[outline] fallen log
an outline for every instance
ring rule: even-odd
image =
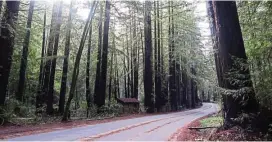
[[[210,126],[206,127],[188,127],[188,129],[198,129],[196,130],[200,129],[204,129],[215,128],[219,128],[216,126]]]

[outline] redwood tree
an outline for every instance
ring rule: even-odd
[[[94,94],[94,102],[97,106],[100,99],[99,92],[100,85],[101,69],[101,62],[102,58],[101,57],[102,53],[101,55],[102,49],[102,28],[103,24],[102,26],[103,7],[103,3],[101,1],[100,4],[100,13],[98,25],[99,25],[98,30],[98,45],[97,58],[96,75],[95,83]]]
[[[55,35],[56,25],[57,17],[58,13],[59,3],[57,2],[55,2],[53,6],[52,15],[50,30],[48,42],[47,54],[47,58],[48,58],[45,63],[44,72],[43,85],[41,95],[42,95],[41,100],[43,100],[43,102],[46,102],[46,99],[48,102],[48,95],[49,91],[50,75],[51,68],[52,62],[51,56],[53,56],[54,44]],[[39,107],[41,107],[41,104],[36,105]],[[51,99],[49,100],[50,102],[51,100]],[[54,97],[49,97],[52,98]]]
[[[248,124],[248,120],[243,113],[248,114],[255,114],[258,110],[258,105],[253,88],[252,83],[247,65],[247,57],[245,51],[241,30],[238,17],[236,3],[235,1],[214,1],[212,2],[214,13],[215,25],[216,33],[218,37],[219,56],[220,60],[220,65],[218,64],[216,66],[222,70],[222,74],[218,74],[219,76],[223,76],[222,81],[219,85],[223,88],[228,89],[224,94],[223,99],[224,109],[223,107],[225,121],[223,125],[227,127],[235,125],[246,126],[245,124]],[[239,121],[235,121],[234,117],[235,118],[243,118]],[[236,75],[231,75],[234,73]]]
[[[32,19],[34,8],[35,1],[33,0],[31,0],[29,6],[28,16],[26,28],[26,34],[23,43],[23,50],[21,60],[19,75],[19,80],[18,89],[16,93],[16,99],[20,101],[23,101],[23,97],[25,85],[25,81],[26,71],[27,66],[28,52],[30,37],[30,33],[31,29]]]
[[[144,74],[144,94],[145,92],[144,104],[147,109],[147,112],[150,113],[154,112],[154,108],[153,93],[153,89],[152,70],[152,42],[151,23],[151,12],[152,2],[150,1],[145,1],[145,8],[144,25],[144,29],[145,47],[145,55]]]
[[[98,107],[100,107],[104,105],[105,104],[106,88],[107,72],[107,68],[108,50],[108,34],[109,30],[110,14],[110,4],[109,0],[106,1],[105,12],[104,30],[103,39],[103,45],[102,54],[101,71],[101,75],[99,89],[99,102],[97,102]]]
[[[66,30],[65,48],[64,55],[65,57],[63,63],[63,69],[62,74],[61,85],[59,101],[59,112],[61,115],[64,111],[65,98],[67,87],[67,82],[68,66],[69,55],[70,47],[70,39],[72,24],[72,3],[73,5],[72,1],[71,1],[69,13],[68,22]]]
[[[56,22],[56,28],[54,32],[55,35],[54,36],[53,55],[52,53],[53,57],[51,65],[49,80],[48,90],[47,95],[47,106],[46,110],[47,114],[52,114],[53,112],[53,106],[54,90],[55,76],[56,64],[56,60],[59,44],[60,29],[62,22],[62,9],[63,3],[61,0],[59,3],[57,15]]]
[[[174,35],[174,23],[173,14],[173,1],[169,1],[169,30],[168,28],[169,36],[169,83],[170,101],[171,109],[172,111],[176,111],[177,109],[177,102],[176,79],[176,67],[175,54],[174,39],[173,41]]]
[[[89,13],[88,17],[85,24],[83,32],[81,38],[80,43],[76,57],[75,61],[74,66],[72,77],[71,87],[69,92],[69,96],[67,101],[66,104],[62,119],[62,121],[67,121],[68,119],[71,102],[76,92],[76,84],[79,72],[79,68],[81,56],[83,51],[85,42],[87,35],[88,29],[91,27],[89,27],[92,22],[97,5],[97,3],[95,0],[93,3],[92,1],[92,6]]]
[[[46,10],[45,8],[44,16],[43,31],[42,42],[41,59],[40,63],[39,76],[38,86],[37,90],[36,99],[36,108],[40,108],[43,102],[43,96],[41,92],[42,90],[43,85],[44,73],[44,59],[43,59],[45,54],[46,46],[45,48],[46,44]]]
[[[7,92],[8,81],[11,67],[13,50],[15,34],[16,29],[16,25],[18,14],[20,1],[6,1],[6,6],[2,19],[1,33],[0,40],[0,73],[0,105],[4,105]]]
[[[87,109],[88,109],[87,112],[87,116],[88,118],[89,107],[90,109],[91,103],[91,95],[90,80],[90,59],[91,61],[90,57],[91,53],[92,41],[91,43],[92,39],[92,25],[91,25],[89,31],[89,37],[88,44],[87,57],[86,72],[86,81],[85,79],[86,85],[85,83],[86,87],[86,93]],[[89,23],[91,24],[93,23]]]

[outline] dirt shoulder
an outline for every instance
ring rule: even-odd
[[[181,128],[168,139],[168,141],[263,141],[272,140],[272,137],[269,135],[263,135],[260,133],[253,133],[247,132],[244,130],[238,127],[233,127],[229,129],[225,130],[220,127],[216,128],[200,129],[188,129],[191,128],[203,128],[203,122],[207,120],[213,120],[210,118],[214,117],[213,115],[209,115],[195,120],[187,125]],[[211,124],[213,122],[208,122],[208,124],[210,123]]]
[[[168,140],[169,141],[190,141],[203,140],[208,136],[208,132],[204,132],[202,129],[201,131],[193,129],[189,129],[187,128],[197,127],[201,127],[200,120],[210,117],[208,116],[204,116],[206,117],[202,117],[197,119],[181,128],[171,136]]]

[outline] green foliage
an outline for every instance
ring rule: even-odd
[[[272,68],[271,63],[272,55],[271,57],[272,47],[272,42],[271,38],[272,34],[272,24],[271,26],[272,18],[272,3],[269,1],[242,1],[238,2],[238,6],[239,18],[243,34],[245,46],[250,65],[251,73],[252,78],[256,95],[260,103],[271,110],[272,94],[272,89],[271,91],[272,85]]]
[[[34,112],[33,110],[36,110],[32,107],[26,105],[28,104],[25,104],[14,99],[10,99],[8,100],[7,101],[6,110],[8,110],[10,111],[8,112],[13,114],[13,116],[18,117],[29,117],[33,116]]]
[[[223,117],[221,116],[213,116],[200,120],[200,123],[202,127],[219,127],[223,125]]]
[[[109,106],[105,105],[100,108],[101,109],[99,109],[102,113],[103,111],[102,116],[105,115],[112,115],[117,116],[121,114],[120,112],[122,109],[122,105],[115,103],[113,104],[112,104]]]
[[[29,105],[26,104],[18,101],[14,99],[8,99],[6,102],[7,105],[0,107],[0,122],[1,126],[4,122],[16,123],[22,124],[22,119],[18,119],[21,118],[34,118],[35,116],[35,108],[33,106]]]

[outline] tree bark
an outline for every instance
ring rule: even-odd
[[[129,73],[130,77],[130,83],[129,81],[130,90],[130,98],[133,98],[134,92],[133,93],[134,89],[134,66],[133,64],[135,56],[134,49],[135,48],[134,45],[135,39],[133,38],[132,31],[132,26],[133,26],[132,24],[134,20],[133,15],[134,14],[130,11],[132,11],[129,7],[129,12],[131,16],[132,14],[132,19],[130,21],[129,29],[130,29],[129,33],[130,37],[130,44],[131,42],[130,47],[130,75]],[[135,29],[134,27],[133,31],[133,33]]]
[[[70,40],[72,24],[72,11],[73,3],[71,0],[70,7],[68,21],[67,27],[66,30],[66,35],[65,48],[64,55],[65,57],[63,63],[63,69],[62,74],[61,85],[59,101],[59,113],[63,115],[65,102],[65,98],[67,87],[67,82],[68,66],[69,55],[70,47]]]
[[[153,91],[152,69],[152,42],[151,23],[151,9],[152,5],[151,1],[145,1],[145,9],[144,24],[145,42],[145,58],[144,77],[144,91],[145,95],[144,104],[146,108],[148,113],[152,113],[154,112],[154,108]]]
[[[187,78],[186,74],[185,69],[182,69],[181,77],[182,79],[182,88],[183,86],[182,93],[182,97],[183,103],[188,109],[189,107],[189,106],[187,94]]]
[[[161,78],[162,74],[161,69],[161,50],[160,33],[161,31],[160,26],[160,22],[159,17],[160,19],[159,10],[159,1],[155,2],[154,2],[156,6],[155,8],[156,14],[156,23],[154,23],[155,27],[157,27],[157,32],[156,36],[155,41],[157,41],[155,48],[157,49],[157,53],[154,54],[157,54],[157,58],[154,59],[156,60],[155,67],[155,94],[156,96],[155,101],[155,105],[158,113],[159,111],[160,113],[162,105],[162,89]]]
[[[161,72],[162,88],[162,105],[165,105],[168,100],[168,76],[167,78],[168,74],[163,70],[165,69],[164,66],[165,65],[164,62],[164,52],[163,48],[164,50],[163,30],[163,22],[161,22],[160,25],[161,29],[160,27],[161,31],[160,29],[161,35],[160,33],[161,37],[161,62],[160,60],[161,64]],[[162,11],[160,18],[162,19],[163,17],[163,13]]]
[[[68,120],[68,116],[71,102],[74,96],[76,88],[76,84],[79,72],[79,67],[80,61],[84,46],[87,35],[88,29],[90,25],[92,22],[97,5],[97,3],[98,2],[94,1],[90,10],[89,15],[85,24],[81,39],[79,47],[76,58],[73,71],[72,78],[71,86],[69,94],[69,97],[66,104],[64,113],[63,114],[62,121],[66,121]]]
[[[173,9],[173,1],[169,1],[169,77],[169,83],[170,99],[171,109],[172,111],[176,111],[177,109],[177,98],[176,83],[175,79],[176,77],[175,57],[174,53],[175,55],[174,38],[174,32]]]
[[[0,15],[1,15],[2,12],[2,4],[3,4],[1,0],[0,3]],[[1,16],[0,17],[2,18],[2,16]]]
[[[213,48],[214,52],[214,56],[216,68],[217,76],[218,80],[218,84],[221,85],[222,85],[222,79],[223,81],[222,76],[223,76],[222,73],[220,66],[220,61],[218,55],[219,50],[218,47],[218,36],[216,34],[216,27],[215,22],[214,11],[212,3],[212,1],[207,1],[207,7],[208,7],[207,9],[209,17],[209,25],[212,38]]]
[[[130,88],[130,81],[131,83],[130,78],[130,71],[131,73],[130,68],[130,60],[129,56],[130,58],[129,53],[129,44],[128,35],[127,26],[126,29],[126,45],[127,59],[127,69],[126,73],[127,71],[126,77],[127,75],[127,85],[126,83],[127,89],[127,95],[126,93],[127,97],[125,98],[129,98],[131,96],[130,93],[131,93]]]
[[[153,7],[154,13],[154,25],[153,23],[154,27],[154,60],[153,58],[154,64],[154,71],[155,75],[154,79],[155,91],[155,106],[157,110],[159,108],[159,104],[157,100],[158,97],[157,96],[159,92],[160,87],[159,89],[158,86],[159,88],[158,83],[158,64],[157,66],[158,62],[158,54],[157,50],[158,52],[157,37],[158,39],[157,34],[157,12],[156,3],[157,2],[153,1],[154,5],[154,9]]]
[[[97,59],[96,76],[94,92],[94,102],[97,106],[99,105],[100,97],[100,85],[101,69],[101,65],[102,57],[101,59],[102,51],[102,28],[103,24],[102,26],[103,6],[103,4],[104,3],[100,2],[100,16],[98,26],[99,24],[98,33],[98,46]]]
[[[252,114],[256,114],[259,108],[258,103],[256,99],[251,80],[249,70],[246,65],[248,64],[243,41],[242,34],[239,22],[236,4],[234,1],[224,1],[226,2],[218,1],[213,1],[212,3],[214,12],[214,16],[216,28],[216,33],[218,37],[219,52],[220,64],[219,68],[221,68],[223,77],[222,84],[219,86],[231,91],[231,95],[224,95],[223,98],[225,118],[224,125],[226,127],[230,127],[236,124],[245,127],[250,122],[244,121],[246,120],[237,122],[232,118],[243,117],[240,113]],[[238,76],[229,76],[233,72],[240,75]],[[229,78],[231,77],[239,82],[233,84],[233,80]],[[238,91],[239,95],[236,95]],[[247,98],[246,100],[242,98]]]
[[[194,108],[196,107],[196,95],[195,91],[196,87],[196,84],[193,78],[190,78],[191,84],[191,89],[190,87],[191,91],[191,100],[192,104],[191,107]],[[195,71],[194,66],[191,66],[190,70],[193,75],[195,75]]]
[[[59,3],[57,15],[56,24],[55,34],[54,39],[54,43],[53,58],[52,60],[50,73],[49,80],[49,84],[47,98],[47,106],[46,110],[47,114],[52,115],[53,111],[53,106],[54,90],[55,77],[56,61],[59,41],[60,32],[60,28],[62,23],[62,11],[63,1],[60,1]]]
[[[6,1],[6,8],[5,10],[1,21],[3,25],[0,28],[1,28],[0,45],[0,106],[4,105],[5,104],[5,100],[8,90],[7,88],[8,84],[9,77],[12,61],[13,48],[14,44],[14,40],[16,28],[16,24],[18,16],[19,7],[20,1]]]
[[[114,53],[113,55],[113,50],[111,50],[111,54],[110,69],[109,84],[108,88],[109,86],[108,93],[108,101],[109,107],[111,102],[112,87],[112,80],[113,76],[112,78],[113,74],[113,65],[114,55],[113,57]],[[112,47],[116,48],[115,47],[115,37],[113,37],[113,43]]]
[[[124,68],[123,66],[124,78],[124,90],[125,98],[128,98],[127,83],[126,70],[126,61],[125,63],[126,59],[125,54],[124,56],[123,62]]]
[[[106,2],[105,11],[104,31],[103,38],[103,45],[102,54],[101,71],[100,88],[99,92],[100,97],[100,101],[98,103],[98,107],[105,105],[106,88],[107,74],[107,68],[108,50],[108,34],[109,30],[110,14],[110,1],[107,0]]]
[[[33,13],[35,1],[34,0],[30,0],[28,15],[27,23],[26,28],[26,34],[23,43],[23,48],[21,60],[20,66],[19,77],[18,89],[16,95],[16,99],[20,101],[23,101],[24,92],[25,84],[25,80],[27,64],[28,52],[30,37],[31,26]]]
[[[136,29],[137,31],[136,22],[136,14],[134,10],[133,15],[133,41],[134,39],[133,44],[133,49],[132,53],[134,54],[132,54],[133,60],[133,88],[132,86],[133,90],[132,93],[133,91],[132,97],[138,99],[138,68],[139,64],[138,59],[139,61],[138,54],[138,48],[136,36]]]
[[[44,58],[46,47],[45,48],[46,44],[46,7],[45,9],[44,16],[43,31],[42,43],[41,58],[40,66],[39,77],[38,88],[36,96],[36,109],[41,107],[43,102],[42,95],[41,93],[43,84],[44,74]]]
[[[46,102],[50,101],[48,97],[49,90],[50,76],[50,72],[52,65],[52,59],[51,59],[53,55],[54,46],[55,34],[57,17],[58,13],[59,3],[57,2],[55,2],[53,6],[52,15],[50,30],[48,42],[47,54],[46,59],[44,70],[44,78],[43,82],[42,95],[41,100],[43,100],[43,103]],[[43,105],[39,106],[40,107]]]

